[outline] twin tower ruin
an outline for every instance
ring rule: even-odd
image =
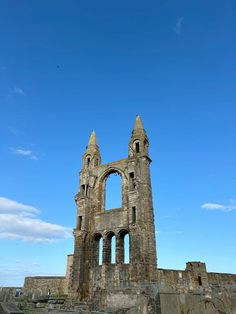
[[[79,191],[76,195],[75,200],[78,207],[76,228],[74,230],[74,254],[70,256],[69,282],[68,287],[69,293],[75,296],[79,294],[80,298],[88,298],[96,289],[122,288],[155,281],[157,265],[155,232],[150,173],[150,165],[151,161],[148,151],[149,141],[139,115],[137,115],[128,148],[128,158],[106,164],[101,164],[101,157],[95,133],[92,133],[83,158],[80,174]],[[105,210],[105,201],[106,181],[109,176],[116,173],[121,177],[122,185],[122,207],[109,210]],[[129,245],[125,248],[124,241],[125,237],[129,237]],[[129,261],[125,260],[125,255],[129,255]],[[112,241],[116,243],[112,249]]]
[[[26,277],[24,287],[24,295],[32,298],[45,296],[49,288],[54,296],[67,294],[67,299],[62,312],[58,311],[56,313],[68,313],[64,311],[70,307],[70,313],[86,313],[77,307],[82,303],[82,307],[86,306],[91,310],[106,310],[110,313],[145,314],[236,314],[236,274],[213,273],[207,272],[205,263],[197,262],[188,262],[185,270],[174,270],[157,268],[154,216],[150,175],[150,160],[148,151],[149,141],[139,116],[137,115],[128,148],[128,158],[102,165],[100,153],[94,132],[92,133],[82,161],[82,168],[80,172],[79,190],[75,198],[78,209],[76,226],[73,232],[74,236],[74,254],[68,256],[66,277]],[[121,177],[122,187],[122,207],[105,210],[106,196],[106,181],[109,176],[115,173]]]

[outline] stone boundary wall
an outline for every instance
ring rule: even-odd
[[[220,273],[207,273],[208,277],[209,284],[222,285],[236,285],[236,274]]]
[[[0,287],[0,302],[7,302],[13,299],[14,299],[19,296],[19,292],[23,290],[23,288],[21,287]]]
[[[65,294],[67,283],[66,277],[62,276],[49,276],[51,277],[43,276],[38,276],[34,277],[26,277],[25,279],[23,293],[28,296],[32,297],[33,299],[35,298],[46,297],[48,293],[49,288],[50,289],[52,298],[53,297],[57,297]]]
[[[160,289],[164,291],[166,290],[170,291],[189,292],[198,289],[208,288],[212,286],[220,286],[225,288],[229,286],[236,287],[236,274],[218,273],[207,272],[204,263],[188,263],[186,269],[187,270],[179,270],[157,269],[157,282]],[[189,264],[192,264],[190,269]]]

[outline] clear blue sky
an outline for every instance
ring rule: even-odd
[[[0,191],[0,285],[21,285],[25,275],[65,274],[66,254],[73,253],[73,239],[70,231],[75,225],[76,208],[73,199],[78,187],[78,173],[81,167],[81,157],[85,150],[91,131],[95,129],[104,163],[127,157],[128,145],[136,113],[140,114],[150,140],[150,155],[153,161],[151,167],[157,238],[158,263],[161,268],[183,269],[188,260],[200,260],[206,262],[209,271],[228,272],[236,273],[236,253],[235,249],[236,229],[236,73],[236,4],[235,0],[163,1],[64,1],[47,0],[25,1],[1,0],[0,5]]]

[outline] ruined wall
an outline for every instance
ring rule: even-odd
[[[130,141],[128,157],[121,160],[106,164],[101,164],[101,158],[94,131],[92,134],[84,155],[80,177],[78,192],[75,197],[77,208],[77,219],[74,231],[74,254],[67,257],[66,277],[29,277],[25,279],[24,293],[36,298],[47,295],[49,288],[55,297],[68,292],[68,298],[71,304],[76,304],[80,301],[87,301],[94,310],[103,309],[109,311],[124,309],[122,313],[135,314],[236,314],[236,275],[231,274],[207,273],[205,262],[187,262],[185,270],[179,270],[157,269],[155,232],[150,174],[150,160],[148,152],[148,139],[139,116],[137,117]],[[115,173],[120,175],[122,184],[122,207],[106,211],[105,206],[106,180],[108,176]],[[124,255],[124,238],[127,234],[130,238],[129,253],[130,258],[129,264],[125,264]],[[116,241],[116,261],[111,261],[111,240],[113,236]],[[102,264],[99,260],[99,240],[103,240],[102,251]]]
[[[157,289],[159,297],[160,308],[161,310],[160,314],[215,314],[236,314],[236,275],[232,274],[207,273],[205,264],[198,262],[188,262],[185,270],[168,270],[160,269],[156,272],[158,273]]]
[[[157,269],[157,281],[160,287],[168,287],[168,289],[173,289],[173,291],[186,292],[212,287],[215,288],[220,287],[224,288],[229,287],[234,287],[236,284],[236,274],[218,273],[213,273],[207,272],[205,263],[197,262],[187,262],[185,270],[179,270]]]
[[[20,296],[20,292],[22,292],[22,287],[0,287],[0,302],[7,302],[19,297]]]
[[[205,264],[200,262],[187,262],[185,270],[179,270],[157,269],[156,274],[157,280],[153,282],[139,282],[135,283],[129,280],[130,273],[132,265],[122,265],[122,267],[115,265],[107,265],[95,267],[92,272],[93,282],[97,282],[92,299],[94,310],[102,309],[109,311],[114,311],[123,309],[127,314],[147,314],[151,313],[160,314],[236,314],[236,274],[211,273],[207,273]],[[72,269],[73,255],[69,255],[67,261],[67,277],[30,277],[26,278],[24,291],[35,298],[45,296],[49,287],[54,297],[63,293],[62,287],[67,285],[67,279]],[[104,270],[105,267],[110,268]]]
[[[200,292],[190,293],[184,293],[180,294],[176,293],[160,293],[160,307],[161,311],[156,313],[161,314],[223,314],[236,314],[236,295],[234,290],[230,290],[219,293],[217,291],[213,291],[205,293],[204,291]]]
[[[72,254],[68,255],[67,254],[67,259],[66,272],[65,289],[65,294],[68,294],[68,289],[71,285],[70,279],[71,281],[72,274],[73,268],[72,270],[73,265],[73,261],[74,255]]]
[[[148,152],[149,141],[139,116],[137,116],[128,147],[128,157],[120,160],[105,164],[101,164],[101,158],[94,131],[92,133],[84,155],[80,173],[79,188],[75,198],[77,206],[77,219],[74,231],[74,253],[73,264],[71,269],[68,289],[69,293],[75,297],[86,300],[90,299],[96,289],[102,289],[123,287],[129,285],[134,286],[138,283],[156,281],[156,249],[154,219],[150,173],[150,160]],[[113,208],[109,210],[105,209],[106,189],[106,179],[113,174],[118,174],[121,178],[122,200],[122,208]],[[129,266],[124,257],[126,252],[124,243],[126,235],[129,239]],[[112,239],[115,240],[115,259],[111,261],[112,251]],[[102,262],[99,263],[99,254],[102,255]],[[102,239],[102,250],[98,247]]]
[[[127,314],[143,314],[147,313],[164,314],[236,314],[236,275],[230,274],[207,273],[205,263],[197,262],[188,262],[185,270],[179,270],[157,269],[157,280],[151,283],[143,282],[138,282],[135,284],[125,280],[123,287],[119,286],[114,289],[114,283],[105,287],[100,286],[101,290],[96,292],[96,298],[98,302],[97,306],[106,310],[116,310],[120,309],[127,310]],[[115,272],[115,268],[107,272],[113,275],[113,281],[116,276],[120,276],[122,272]],[[99,281],[101,274],[97,273],[95,278]],[[127,279],[129,275],[129,271],[127,271]]]
[[[61,295],[65,294],[67,282],[66,281],[66,277],[63,276],[59,277],[60,276],[56,277],[34,276],[36,277],[26,277],[25,279],[23,292],[25,296],[26,295],[33,297],[31,298],[36,298],[43,297],[47,296],[48,290],[49,288],[53,297],[57,297]]]
[[[212,272],[206,274],[208,274],[208,279],[210,284],[215,285],[226,285],[236,284],[236,274],[218,273],[210,273]]]

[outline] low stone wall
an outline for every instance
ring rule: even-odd
[[[188,262],[185,270],[180,270],[158,269],[157,272],[157,282],[160,287],[169,291],[188,292],[195,291],[195,290],[217,286],[225,287],[232,286],[232,288],[236,287],[236,274],[216,273],[209,273],[206,271],[206,267],[204,263],[196,262]]]
[[[93,310],[103,309],[109,311],[121,310],[125,313],[130,314],[149,314],[149,313],[162,314],[236,314],[236,275],[232,274],[212,273],[207,273],[205,264],[200,262],[188,262],[185,270],[179,270],[157,269],[156,274],[157,280],[150,282],[141,282],[137,283],[129,281],[129,269],[130,265],[123,265],[121,273],[115,265],[107,266],[106,269],[100,266],[94,269],[90,274],[96,284],[89,287],[90,293],[86,298]],[[48,289],[50,289],[53,298],[59,297],[67,293],[68,279],[70,276],[73,257],[71,254],[68,258],[67,276],[63,277],[26,277],[23,292],[23,296],[34,299],[47,297]],[[9,290],[6,294],[12,294],[14,290]],[[105,276],[110,276],[108,280],[104,280]],[[109,285],[103,284],[108,281]],[[122,283],[117,286],[117,282]]]
[[[20,296],[22,291],[22,287],[0,287],[0,302],[7,302],[12,300]]]
[[[208,278],[209,284],[222,285],[230,285],[234,284],[236,287],[236,274],[218,273],[208,273]]]
[[[52,276],[52,277],[37,276],[35,277],[26,277],[25,279],[23,293],[27,296],[32,297],[32,299],[43,297],[46,297],[48,293],[49,288],[50,289],[52,298],[53,297],[57,297],[65,294],[67,282],[66,277],[62,276],[60,277],[56,277]]]

